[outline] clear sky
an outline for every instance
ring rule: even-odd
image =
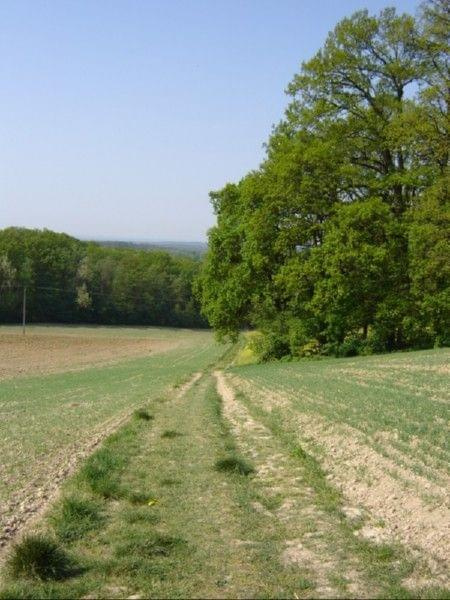
[[[0,228],[12,225],[47,228],[90,239],[171,240],[204,240],[207,229],[214,223],[207,192],[239,179],[249,170],[257,167],[264,155],[262,145],[288,103],[283,91],[302,61],[312,56],[339,19],[363,7],[375,13],[388,4],[402,11],[416,12],[416,0],[191,0],[0,0],[0,140]]]

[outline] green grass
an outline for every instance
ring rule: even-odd
[[[173,430],[166,430],[161,434],[161,438],[163,438],[172,439],[183,435],[183,434],[177,431]]]
[[[166,340],[179,345],[172,349],[140,358],[124,359],[113,365],[91,367],[78,371],[17,378],[0,381],[0,454],[2,458],[2,477],[0,483],[0,504],[5,507],[4,515],[13,514],[14,508],[8,503],[22,501],[25,486],[30,485],[30,492],[48,478],[51,482],[55,471],[61,468],[68,457],[81,452],[86,445],[116,418],[147,407],[149,402],[166,396],[177,382],[182,383],[195,372],[202,370],[224,352],[224,347],[216,343],[211,332],[153,328],[91,327],[49,327],[31,326],[26,335],[31,338],[34,333],[57,335],[107,337],[131,337],[148,338],[155,341]],[[15,328],[1,326],[0,331],[13,332]]]
[[[331,483],[307,431],[299,432],[293,421],[299,413],[351,425],[368,436],[382,428],[398,431],[398,440],[412,428],[418,438],[431,440],[428,428],[442,413],[440,407],[433,416],[435,391],[428,390],[430,407],[423,398],[424,424],[421,438],[414,423],[418,413],[404,395],[405,381],[421,379],[421,370],[432,371],[431,385],[435,385],[446,353],[435,352],[367,358],[236,367],[230,371],[246,384],[236,396],[239,423],[230,423],[210,372],[214,357],[200,351],[196,362],[206,374],[183,396],[169,387],[148,390],[130,410],[130,418],[94,452],[62,488],[61,497],[38,527],[43,540],[53,541],[55,553],[67,558],[79,568],[62,576],[38,577],[28,561],[24,569],[8,570],[0,598],[16,598],[150,597],[171,598],[202,597],[303,598],[364,596],[394,598],[445,598],[447,591],[438,586],[409,589],[403,584],[417,566],[409,547],[393,543],[375,544],[356,535],[363,522],[344,517],[342,493]],[[355,361],[359,370],[372,372],[378,390],[373,394],[359,383],[360,373],[355,374]],[[282,390],[285,405],[267,411],[263,393],[275,394]],[[378,422],[368,424],[367,413],[375,414],[374,403],[390,414],[377,416]],[[298,560],[293,562],[284,558],[288,549],[298,549]],[[135,409],[154,418],[136,416]],[[164,365],[152,370],[155,378]],[[233,357],[230,350],[221,364]],[[393,378],[390,368],[400,370]],[[400,422],[400,411],[407,423]]]
[[[83,537],[89,532],[99,528],[104,522],[101,503],[87,498],[83,498],[74,495],[65,497],[52,515],[51,522],[58,538],[65,542],[70,542]]]
[[[117,544],[114,549],[114,555],[120,558],[134,556],[137,558],[150,558],[160,556],[167,556],[184,543],[183,539],[157,533],[153,533],[144,539],[140,536],[136,536],[136,538]]]
[[[247,461],[241,457],[234,455],[230,455],[216,461],[215,466],[216,470],[220,471],[229,472],[241,475],[247,476],[254,473],[255,471],[254,467]]]
[[[450,441],[443,425],[449,421],[449,404],[448,367],[450,352],[447,348],[376,356],[318,360],[243,366],[232,370],[253,387],[256,399],[262,391],[285,395],[290,406],[282,406],[288,420],[292,414],[299,413],[313,417],[317,415],[330,422],[353,427],[370,439],[370,443],[377,451],[386,452],[383,441],[377,441],[376,436],[378,432],[392,433],[391,446],[400,453],[407,453],[416,473],[432,478],[435,468],[447,470],[450,463]]]
[[[146,410],[141,408],[136,410],[135,409],[134,414],[135,418],[144,420],[149,421],[153,419],[154,417]]]
[[[74,571],[74,565],[65,552],[55,541],[48,537],[41,535],[28,535],[15,545],[9,558],[7,563],[7,567],[12,577],[16,579],[20,577],[29,578],[36,578],[42,580],[61,580],[70,576]]]

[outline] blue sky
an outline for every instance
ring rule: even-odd
[[[388,4],[401,11],[416,12],[416,0],[190,0],[178,1],[110,0],[0,0],[0,64],[2,81],[0,99],[0,228],[11,225],[44,227],[91,239],[205,240],[206,230],[214,223],[207,192],[239,179],[250,169],[257,167],[264,155],[262,145],[274,124],[281,118],[287,101],[283,90],[301,64],[315,53],[338,20],[363,7],[375,13]]]

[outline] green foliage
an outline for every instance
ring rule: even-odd
[[[153,415],[152,415],[145,409],[141,408],[135,410],[134,413],[135,418],[147,421],[152,420],[154,419]]]
[[[57,511],[52,515],[51,520],[52,524],[59,539],[65,542],[69,542],[83,537],[86,533],[99,527],[104,521],[100,504],[88,499],[69,496],[63,499]]]
[[[261,334],[251,342],[259,360],[332,353],[343,356],[449,343],[448,170],[448,10],[442,0],[428,0],[417,19],[389,8],[374,17],[364,9],[341,21],[329,35],[322,49],[295,75],[287,91],[291,99],[284,118],[268,139],[266,159],[257,171],[251,172],[240,181],[210,194],[218,223],[209,233],[209,248],[195,289],[204,313],[220,337],[235,338],[242,327],[255,327]]]
[[[63,579],[68,576],[73,570],[73,566],[67,555],[53,540],[41,535],[28,535],[15,545],[8,561],[8,568],[12,577],[26,577],[37,578],[43,580],[54,580]]]
[[[405,326],[411,341],[417,345],[428,345],[435,341],[440,345],[448,345],[450,341],[449,314],[450,300],[450,290],[448,284],[450,276],[450,205],[448,198],[448,178],[440,180],[424,194],[420,203],[412,210],[409,231],[409,272],[411,283],[411,292],[414,305],[414,318],[407,319]]]
[[[247,476],[254,473],[255,471],[254,467],[247,461],[236,455],[231,455],[221,459],[217,460],[215,464],[215,468],[219,471],[223,471],[237,474]]]
[[[193,296],[192,284],[200,264],[198,259],[174,255],[164,251],[127,248],[102,247],[98,244],[82,242],[67,235],[44,230],[32,230],[20,228],[8,228],[0,231],[0,319],[4,322],[17,322],[21,313],[22,286],[27,285],[27,314],[29,322],[84,322],[108,324],[163,325],[190,327],[203,327],[207,324],[200,315],[198,305]]]

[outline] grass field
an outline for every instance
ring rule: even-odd
[[[30,327],[25,337],[18,328],[0,327],[0,352],[4,377],[0,384],[0,503],[2,507],[0,518],[0,541],[6,540],[24,521],[29,519],[42,503],[53,495],[60,481],[103,439],[120,425],[136,407],[163,395],[197,371],[203,369],[223,352],[223,348],[214,343],[211,332],[177,330],[112,328]],[[79,355],[80,344],[96,351]],[[22,355],[22,369],[17,371],[17,357]],[[74,363],[67,363],[73,347]],[[39,364],[43,375],[34,375]],[[125,351],[119,348],[122,339],[126,347]]]
[[[102,353],[103,364],[89,367],[81,361],[74,371],[28,376],[22,373],[0,383],[2,443],[2,501],[10,508],[4,518],[11,530],[4,539],[6,563],[1,598],[277,597],[282,598],[353,597],[448,598],[448,425],[448,350],[441,350],[369,357],[229,367],[233,350],[215,344],[209,332],[116,329],[35,331],[36,336],[92,337],[117,345],[117,339],[160,341],[143,357]],[[13,547],[7,538],[20,539],[24,532],[42,535]],[[50,575],[39,572],[39,555],[55,566]],[[27,524],[28,507],[46,515]],[[35,497],[42,491],[51,499],[60,490],[53,503]],[[26,518],[14,523],[21,510]],[[0,340],[14,333],[1,331]]]

